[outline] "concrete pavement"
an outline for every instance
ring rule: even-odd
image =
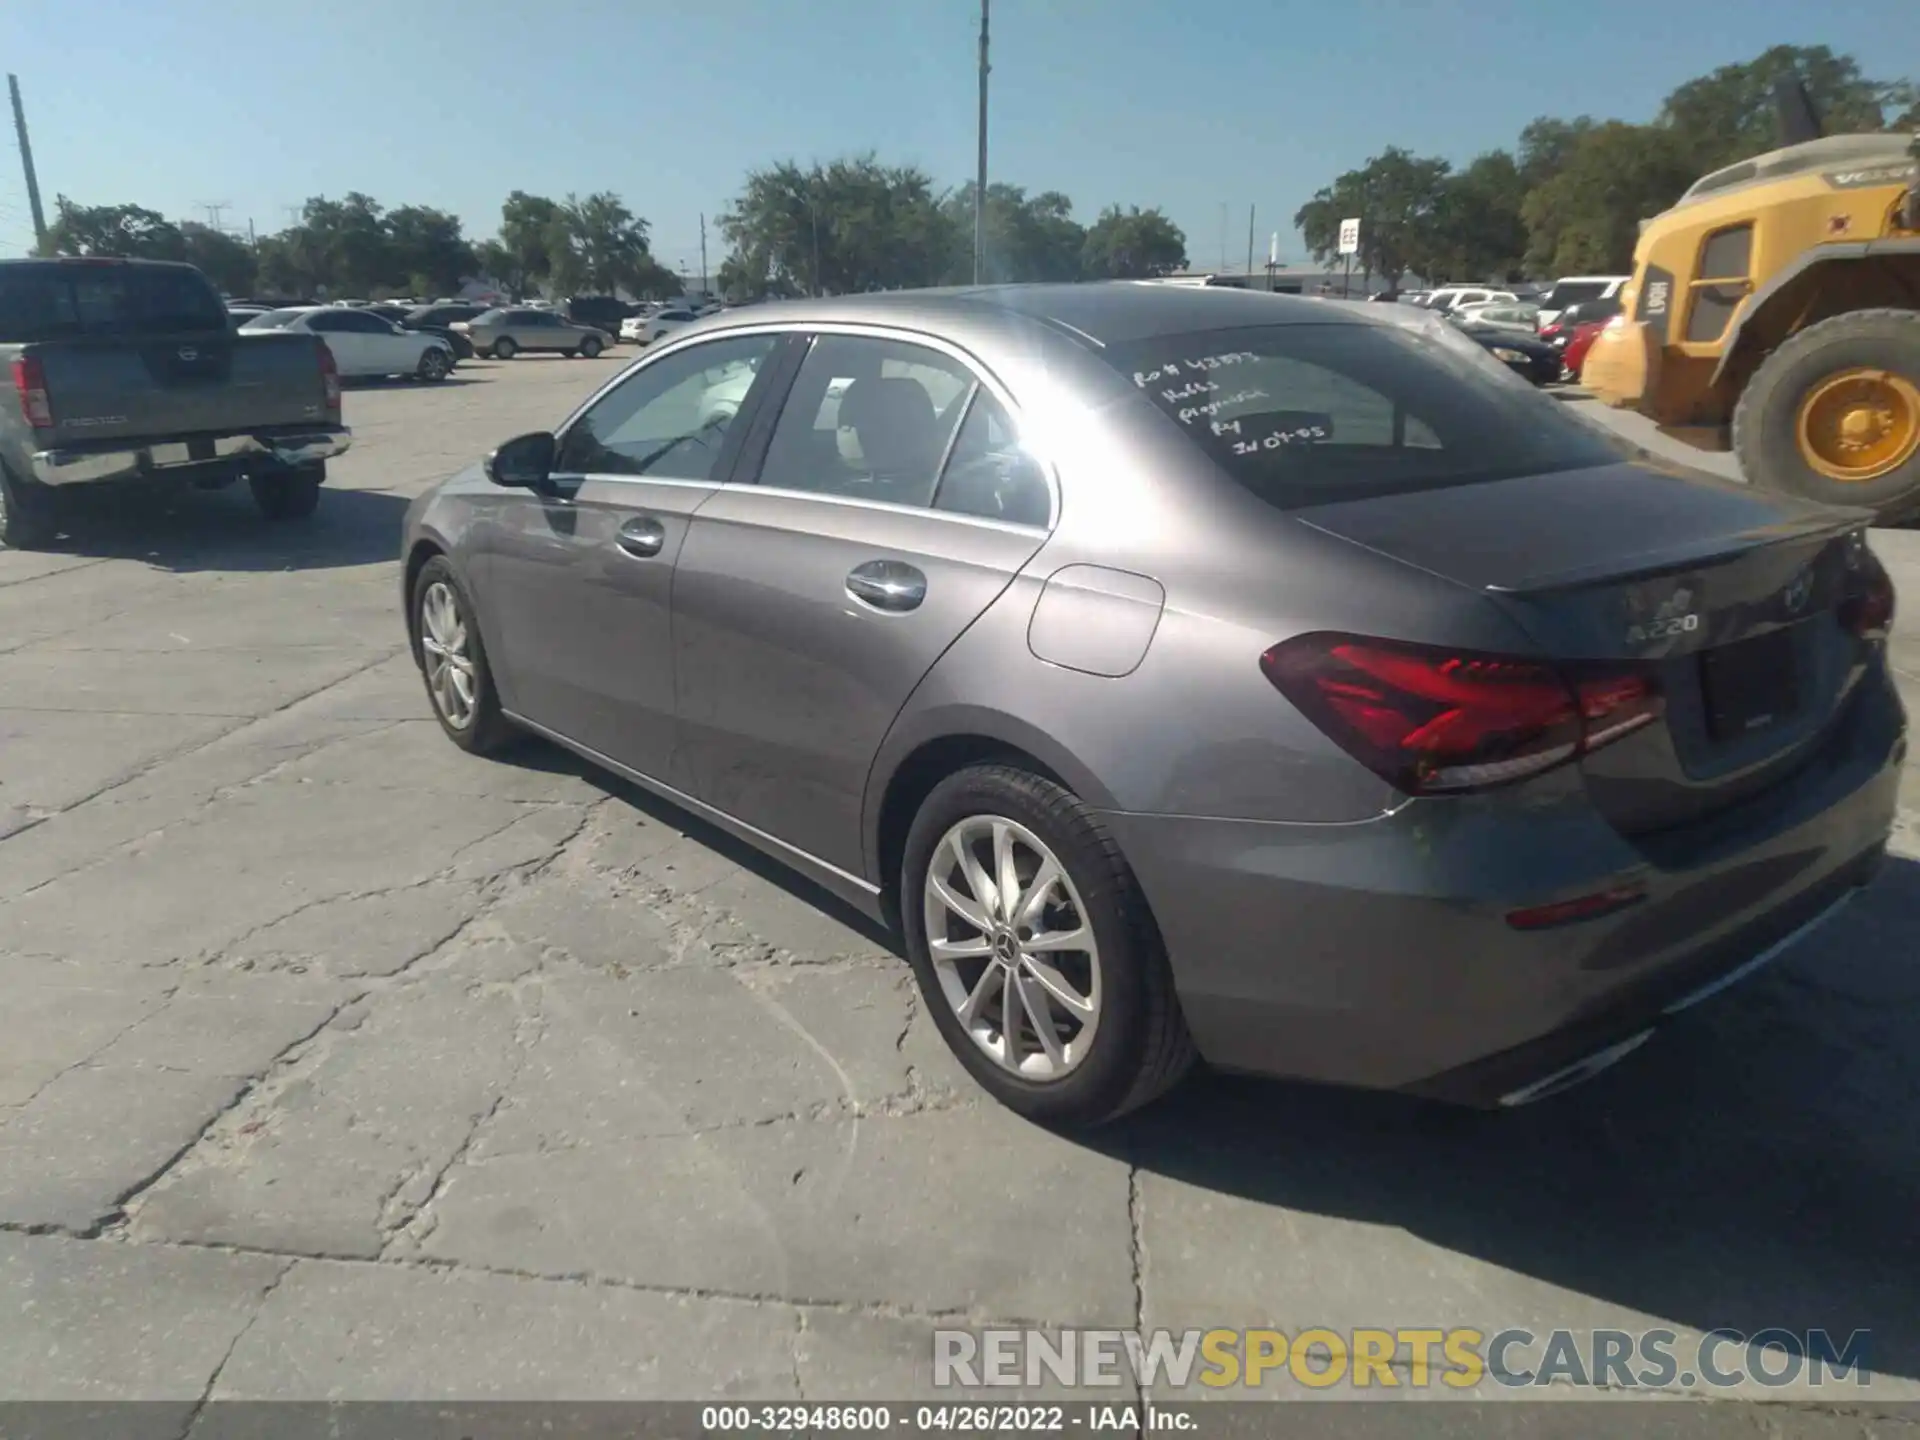
[[[905,1397],[926,1394],[935,1325],[1624,1327],[1873,1330],[1874,1400],[1920,1397],[1920,1291],[1913,1217],[1920,1188],[1920,829],[1908,804],[1899,858],[1878,888],[1770,973],[1682,1021],[1627,1065],[1559,1101],[1500,1118],[1453,1115],[1391,1099],[1210,1078],[1090,1141],[1055,1138],[982,1101],[940,1043],[886,938],[745,848],[540,744],[503,763],[468,759],[438,735],[402,641],[394,550],[405,499],[502,438],[553,423],[631,351],[616,359],[465,366],[447,387],[354,390],[347,407],[357,435],[311,527],[265,527],[241,494],[192,496],[174,509],[91,514],[55,554],[0,554],[0,1399],[174,1400],[173,1434],[203,1399]],[[1906,592],[1920,595],[1920,532],[1879,537]],[[1896,653],[1911,700],[1920,694],[1920,650],[1903,636]],[[1860,1395],[1806,1394],[1840,1427]]]

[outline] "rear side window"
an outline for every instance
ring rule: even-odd
[[[185,331],[226,331],[232,327],[224,306],[210,285],[196,270],[109,264],[29,264],[0,266],[0,343],[26,343],[75,336],[123,334],[148,335]]]
[[[1262,326],[1165,337],[1102,351],[1155,407],[1238,484],[1281,509],[1612,464],[1624,457],[1602,435],[1511,375],[1463,335],[1451,340],[1398,324],[1358,324]]]

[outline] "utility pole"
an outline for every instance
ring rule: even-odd
[[[209,219],[209,227],[216,232],[221,231],[220,216],[224,209],[230,208],[230,202],[200,202],[199,207],[207,212]]]
[[[248,224],[249,246],[257,252],[258,244],[257,236],[253,219],[249,217]]]
[[[989,58],[989,18],[990,0],[981,0],[979,57],[978,146],[974,216],[973,280],[976,285],[984,279],[984,226],[988,163],[988,79],[990,71]]]
[[[16,75],[9,74],[8,79],[17,140],[29,202],[37,249],[45,249],[47,242],[47,229],[30,144],[19,83]]]
[[[1222,201],[1220,208],[1220,271],[1225,272],[1228,267],[1228,240],[1229,206],[1228,202]]]
[[[1246,273],[1250,287],[1254,265],[1253,263],[1255,240],[1255,207],[1250,204],[1249,211],[1249,231]]]
[[[708,282],[708,258],[705,221],[703,212],[700,216],[701,272],[701,292],[704,296],[709,293]]]

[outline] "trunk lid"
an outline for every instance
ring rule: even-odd
[[[46,448],[197,435],[248,433],[278,427],[328,423],[317,348],[311,337],[270,332],[186,331],[161,336],[62,340],[31,346],[45,377],[55,422],[53,430],[39,432],[35,442]]]
[[[1871,518],[1754,492],[1738,485],[1647,465],[1619,465],[1316,507],[1298,513],[1304,524],[1485,593],[1547,654],[1559,662],[1602,662],[1653,675],[1665,699],[1664,719],[1585,756],[1581,763],[1595,806],[1625,834],[1649,833],[1701,820],[1766,788],[1811,755],[1860,674],[1864,644],[1839,622],[1836,611],[1848,582],[1848,538]]]

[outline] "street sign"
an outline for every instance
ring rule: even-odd
[[[1338,236],[1338,254],[1345,256],[1355,255],[1359,252],[1360,217],[1345,218],[1340,222]]]

